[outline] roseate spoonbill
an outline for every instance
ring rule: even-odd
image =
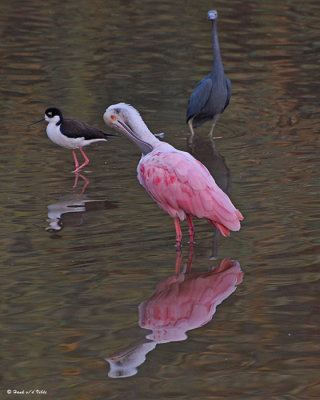
[[[207,121],[212,120],[212,125],[209,135],[212,136],[215,125],[219,117],[228,105],[229,104],[232,92],[231,81],[225,77],[221,56],[217,31],[217,24],[218,14],[216,10],[212,10],[208,12],[208,18],[212,23],[213,64],[211,72],[197,84],[188,102],[187,116],[187,120],[191,133],[191,137],[193,137],[195,128],[200,126]]]
[[[49,139],[60,146],[72,150],[75,164],[75,170],[72,172],[78,172],[89,163],[89,159],[81,148],[95,142],[102,141],[107,141],[108,137],[113,135],[107,135],[102,131],[91,126],[81,121],[71,118],[64,118],[61,111],[56,108],[48,108],[45,112],[45,117],[29,125],[34,125],[44,120],[48,122],[47,129],[46,129]],[[76,156],[75,149],[79,149],[85,160],[83,164],[79,166],[79,163]]]
[[[168,212],[174,219],[177,247],[180,248],[182,236],[179,220],[188,219],[190,244],[194,242],[194,227],[191,217],[204,218],[208,220],[219,229],[223,236],[230,236],[229,230],[236,231],[240,229],[240,222],[243,218],[242,214],[233,205],[229,198],[217,185],[205,166],[188,153],[176,149],[168,143],[159,141],[150,131],[135,108],[125,103],[121,103],[109,106],[103,116],[106,125],[126,135],[138,146],[142,153],[142,157],[137,168],[139,182],[162,209]]]

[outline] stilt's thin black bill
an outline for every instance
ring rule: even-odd
[[[46,119],[44,118],[43,118],[39,120],[27,125],[27,126],[31,126],[40,122],[44,121]]]

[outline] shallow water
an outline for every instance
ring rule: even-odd
[[[206,399],[311,399],[320,397],[319,374],[319,181],[319,77],[320,68],[318,2],[216,2],[214,6],[219,12],[219,36],[226,75],[232,80],[233,92],[231,103],[216,125],[215,149],[207,138],[208,124],[199,127],[193,148],[187,145],[186,104],[194,86],[211,68],[210,26],[205,14],[213,5],[207,1],[192,3],[151,2],[55,1],[41,2],[31,1],[4,1],[0,18],[2,39],[0,49],[2,80],[0,101],[2,146],[1,205],[1,303],[2,317],[1,398],[13,398],[7,390],[25,390],[23,397],[36,396],[27,390],[45,390],[36,398],[57,399]],[[196,221],[196,241],[193,258],[187,243],[187,223],[183,224],[184,243],[181,261],[176,251],[174,227],[170,217],[157,207],[136,180],[136,168],[140,155],[132,143],[122,137],[88,147],[86,151],[91,161],[74,189],[73,162],[71,152],[55,146],[46,138],[45,125],[25,126],[40,117],[48,106],[57,106],[69,115],[106,130],[101,115],[107,106],[120,101],[129,102],[138,109],[153,132],[165,132],[165,140],[180,149],[190,151],[206,165],[245,217],[241,231],[233,233],[228,239],[215,236],[211,226],[204,221]],[[172,333],[167,316],[184,328]],[[231,269],[226,282],[220,269],[229,263]],[[157,321],[167,321],[166,327],[155,327]],[[144,307],[148,309],[149,323],[145,323]],[[175,268],[181,262],[180,275],[175,275]],[[195,311],[190,310],[195,297]]]

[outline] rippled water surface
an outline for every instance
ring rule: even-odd
[[[319,201],[320,51],[319,5],[317,1],[215,1],[183,2],[111,1],[3,1],[0,18],[1,96],[1,285],[1,398],[75,399],[320,399],[319,290]],[[174,250],[175,234],[171,218],[159,209],[136,180],[136,166],[140,157],[138,149],[124,137],[87,147],[90,160],[75,188],[72,153],[48,141],[44,123],[30,127],[25,126],[42,117],[46,107],[57,106],[66,114],[106,130],[101,116],[108,105],[121,101],[129,102],[138,109],[153,132],[165,132],[165,140],[202,160],[245,217],[241,230],[226,238],[218,237],[206,221],[196,221],[196,242],[193,255],[187,244],[187,223],[183,223],[184,244],[181,256]],[[199,127],[193,146],[187,146],[186,103],[196,83],[211,69],[211,29],[205,13],[214,6],[219,12],[219,37],[226,74],[234,85],[231,104],[217,123],[215,148],[208,139],[209,124]],[[43,390],[43,394],[26,393],[31,390]]]

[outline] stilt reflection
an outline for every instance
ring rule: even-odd
[[[105,200],[90,199],[88,195],[84,194],[85,189],[89,183],[89,180],[80,174],[75,174],[75,182],[73,187],[73,191],[61,196],[57,201],[49,205],[48,206],[48,217],[47,222],[49,223],[46,229],[47,232],[52,233],[57,233],[61,231],[66,227],[73,227],[82,225],[86,220],[89,213],[105,210],[113,209],[118,207],[117,202]],[[77,186],[79,177],[85,181],[80,193],[78,193],[74,190]]]

